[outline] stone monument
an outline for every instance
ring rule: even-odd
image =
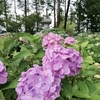
[[[43,19],[41,23],[43,24],[43,28],[44,30],[49,29],[49,25],[51,24],[51,19],[49,17],[48,13],[48,9],[46,9],[46,14]]]

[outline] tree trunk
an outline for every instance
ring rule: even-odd
[[[68,13],[70,4],[70,0],[68,0],[67,11],[66,9],[65,15],[64,28],[65,29],[66,29],[66,25],[68,18]],[[66,1],[65,0],[65,2],[66,2]],[[66,5],[65,4],[65,6],[66,6]]]
[[[27,0],[25,0],[24,4],[25,4],[24,8],[25,20],[25,32],[27,32]]]
[[[38,12],[38,0],[35,0],[36,8],[35,7],[36,11],[36,15]],[[38,20],[36,23],[36,30],[38,33]]]
[[[55,10],[56,4],[56,0],[54,0],[54,29],[56,26],[56,14]]]
[[[79,0],[78,5],[78,34],[80,34],[80,12],[81,0]]]
[[[66,0],[65,1],[65,14],[66,12]]]
[[[87,17],[87,21],[86,26],[87,27],[86,31],[88,31],[88,25],[89,21]]]
[[[16,0],[14,0],[14,7],[15,19],[17,23],[17,18],[16,7]]]
[[[7,16],[7,7],[6,0],[4,0],[4,12],[6,24],[6,31],[8,31],[8,27]]]
[[[59,27],[60,21],[60,0],[57,0],[57,27]]]

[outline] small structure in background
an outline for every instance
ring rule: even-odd
[[[45,26],[43,28],[44,30],[49,29],[49,25],[51,24],[51,19],[49,17],[48,13],[48,9],[46,9],[46,17],[45,15],[41,23]]]

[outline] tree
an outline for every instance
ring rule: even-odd
[[[14,4],[14,8],[15,18],[16,22],[18,20],[16,19],[17,17],[16,6],[16,0],[13,0]]]
[[[1,16],[2,14],[3,16],[3,9],[2,9],[4,6],[4,2],[1,0],[0,1],[0,25],[4,26],[3,25],[3,20]]]
[[[7,1],[5,0],[3,1],[4,5],[3,10],[5,18],[5,25],[7,32],[8,30],[8,21],[7,23],[8,19],[8,14],[10,6],[9,5]]]
[[[78,19],[77,23],[78,31],[78,35],[80,32],[80,24],[81,18],[80,20],[81,14],[80,10],[81,8],[81,0],[78,0]]]
[[[57,27],[59,27],[60,23],[60,0],[57,0]]]
[[[22,27],[20,27],[24,24],[23,23],[21,15],[17,15],[15,20],[15,15],[14,17],[11,13],[8,17],[8,21],[7,19],[8,25],[8,31],[11,32],[18,32],[22,31]]]
[[[25,4],[24,8],[25,20],[25,32],[27,32],[27,0],[25,0],[24,3]]]
[[[30,34],[34,34],[36,29],[36,22],[40,23],[42,18],[41,16],[40,18],[40,13],[33,13],[27,16],[27,23],[26,24],[27,28],[27,32],[32,33]],[[40,26],[38,29],[39,31]],[[24,17],[23,20],[25,20]]]
[[[54,0],[54,29],[56,26],[56,0]]]
[[[66,20],[64,21],[64,29],[66,29],[67,18],[68,19],[68,11],[69,11],[69,6],[70,6],[70,0],[68,0],[68,5],[67,5],[67,9],[65,13],[65,19],[64,20]],[[65,4],[66,4],[66,0],[65,0]],[[65,5],[66,6],[66,5]],[[66,7],[65,8],[66,8]]]
[[[32,2],[32,7],[34,4],[35,9],[35,13],[36,15],[39,11],[39,7],[40,7],[39,3],[43,2],[42,1],[42,0],[41,1],[41,2],[40,1],[40,0],[36,0]],[[36,23],[36,30],[38,33],[38,27],[39,29],[38,24],[38,20]]]
[[[94,0],[96,1],[92,0],[78,0],[76,3],[76,9],[77,23],[77,29],[79,34],[82,30],[86,29],[88,31],[96,32],[100,32],[100,5],[99,7],[100,3],[100,0]]]
[[[25,19],[24,17],[25,21],[24,19],[25,32],[27,32],[27,15],[29,11],[29,5],[26,4],[29,4],[29,1],[27,0],[22,1],[24,0],[18,0],[19,4],[19,6],[18,4],[19,8],[20,8],[24,11],[24,15]]]
[[[3,9],[2,9],[4,5],[3,6],[4,2],[1,0],[0,1],[0,15],[4,14],[3,13]]]

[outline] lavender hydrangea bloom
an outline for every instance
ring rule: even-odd
[[[5,84],[7,82],[7,78],[8,74],[6,71],[6,68],[2,62],[0,60],[0,84]]]
[[[55,45],[50,48],[47,48],[45,51],[45,55],[42,60],[43,61],[42,65],[43,64],[44,67],[45,65],[45,69],[50,69],[55,77],[64,78],[65,75],[69,76],[73,76],[77,75],[82,67],[81,64],[83,60],[78,51],[75,50],[71,48],[64,48],[63,46],[59,45]]]
[[[60,35],[52,33],[51,31],[50,34],[49,32],[46,36],[45,35],[43,39],[42,46],[44,46],[49,47],[56,44],[62,44],[62,39],[63,39]]]
[[[72,37],[66,37],[64,41],[64,44],[69,45],[74,44],[75,43],[75,39]]]
[[[18,95],[18,96],[17,100],[55,100],[58,96],[59,98],[60,88],[60,81],[54,78],[54,76],[53,76],[51,71],[49,70],[44,69],[44,68],[37,65],[34,65],[34,68],[31,68],[27,71],[22,73],[21,78],[20,77],[19,82],[17,86],[16,91]]]
[[[43,100],[54,100],[60,96],[61,86],[61,79],[59,78],[54,78],[54,81],[49,89],[49,91],[45,93],[46,95],[45,94],[45,99]]]

